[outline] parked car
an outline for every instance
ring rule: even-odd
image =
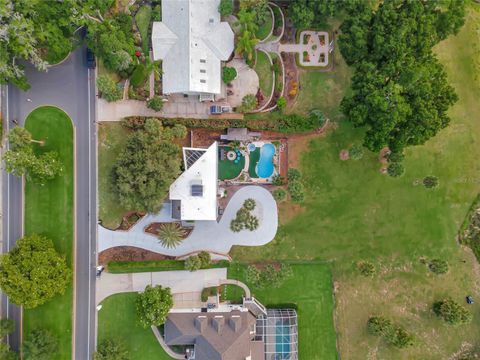
[[[228,113],[232,112],[232,108],[229,106],[211,105],[210,108],[210,113],[214,115],[216,115],[224,113]]]
[[[96,276],[99,277],[100,277],[100,276],[104,269],[104,266],[97,266],[96,269]]]
[[[86,51],[87,67],[91,69],[95,69],[96,65],[96,61],[95,56],[92,50],[88,48],[87,49]]]
[[[466,300],[467,304],[474,304],[474,301],[472,296],[471,295],[467,295],[469,296],[466,296]]]

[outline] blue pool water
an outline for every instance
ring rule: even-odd
[[[251,143],[247,145],[247,149],[251,152],[253,152],[256,148],[255,144]]]
[[[256,170],[257,174],[260,178],[268,178],[273,175],[274,170],[273,157],[275,154],[275,145],[271,144],[265,144],[261,147],[260,154],[260,158],[258,162]]]
[[[290,353],[290,339],[289,328],[287,327],[282,327],[281,325],[276,327],[276,343],[275,350],[279,359],[287,358],[287,357]]]

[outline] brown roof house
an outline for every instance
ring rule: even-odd
[[[187,352],[187,359],[192,360],[297,360],[297,319],[295,310],[289,309],[266,309],[253,298],[245,299],[243,305],[222,305],[214,309],[193,309],[183,312],[179,309],[169,314],[164,329],[165,343],[170,346],[175,345],[191,346],[193,350]]]

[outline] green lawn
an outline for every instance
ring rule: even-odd
[[[271,93],[273,84],[273,73],[271,69],[271,65],[267,56],[264,52],[260,51],[256,51],[257,57],[256,63],[254,69],[257,73],[259,78],[259,85],[262,92],[266,99],[269,97]]]
[[[171,271],[174,270],[185,270],[185,260],[159,260],[157,261],[112,261],[108,263],[107,270],[109,272],[118,274],[122,273],[145,272]],[[208,266],[203,268],[209,269],[214,268],[224,268],[229,266],[229,262],[226,260],[221,260],[213,262]]]
[[[407,149],[405,162],[406,172],[402,178],[394,179],[381,175],[377,154],[367,152],[361,161],[339,161],[339,152],[354,143],[361,143],[362,131],[343,121],[338,106],[348,84],[349,71],[337,55],[335,70],[330,73],[307,72],[301,75],[302,89],[295,109],[305,111],[316,107],[324,111],[330,119],[339,121],[337,129],[332,130],[325,136],[313,139],[301,157],[300,165],[307,191],[306,200],[302,210],[293,219],[281,226],[274,241],[260,248],[235,248],[231,255],[238,261],[261,261],[265,259],[315,259],[332,261],[335,280],[339,282],[339,292],[342,302],[337,311],[341,356],[347,358],[366,358],[375,353],[377,358],[394,359],[433,359],[448,358],[458,350],[462,341],[476,342],[474,334],[480,333],[480,313],[478,305],[469,308],[474,314],[473,323],[456,331],[449,331],[431,315],[431,303],[441,296],[450,295],[462,303],[467,293],[479,291],[472,272],[474,258],[460,249],[456,241],[456,233],[472,201],[480,190],[478,158],[480,151],[480,105],[478,101],[480,68],[480,39],[477,34],[480,23],[480,8],[471,4],[467,10],[467,22],[457,37],[451,37],[437,46],[436,51],[447,70],[451,84],[455,87],[460,99],[450,112],[452,119],[451,125],[425,144]],[[410,350],[401,352],[383,345],[378,351],[378,341],[365,334],[365,322],[369,315],[378,311],[405,325],[418,338],[418,344]],[[421,257],[439,257],[449,260],[452,274],[442,279],[432,278],[419,263]],[[360,259],[370,259],[379,267],[380,277],[373,281],[361,279],[352,271],[353,264]],[[430,191],[415,183],[432,173],[440,179],[439,189]],[[459,267],[465,261],[468,266]]]
[[[135,300],[138,294],[134,293],[126,293],[110,296],[102,302],[102,308],[98,314],[98,344],[107,339],[115,339],[124,343],[129,351],[130,360],[171,360],[171,358],[166,354],[158,343],[151,329],[149,328],[145,329],[137,323]]]
[[[239,162],[235,164],[234,161],[231,161],[226,158],[226,153],[233,149],[229,147],[222,147],[225,151],[225,160],[219,160],[218,165],[219,179],[222,180],[229,179],[233,179],[237,177],[243,169],[245,165],[245,157],[242,155]]]
[[[228,277],[240,280],[247,283],[254,296],[267,307],[279,304],[293,303],[297,305],[298,321],[299,359],[318,360],[332,360],[337,359],[336,340],[335,330],[333,322],[333,314],[334,304],[332,292],[332,278],[331,271],[328,265],[310,263],[312,264],[292,264],[293,277],[287,280],[277,289],[273,288],[257,289],[246,282],[245,273],[246,266],[237,264],[230,267],[228,273]]]
[[[258,176],[256,172],[256,166],[260,158],[260,148],[257,147],[253,152],[250,152],[249,157],[249,173],[250,177],[254,178],[258,178]]]
[[[120,225],[122,217],[128,210],[121,206],[113,188],[112,172],[114,164],[119,153],[125,146],[128,134],[128,130],[117,122],[105,122],[98,125],[98,182],[99,204],[99,217],[102,225],[108,228],[115,229]]]
[[[152,7],[149,5],[143,5],[138,11],[135,16],[135,20],[142,39],[142,49],[145,55],[148,55],[149,51],[150,38],[148,37],[149,32],[150,22],[152,14]]]
[[[38,153],[52,150],[57,151],[64,166],[64,174],[42,186],[26,182],[25,189],[25,234],[40,233],[53,240],[56,250],[65,255],[68,263],[72,267],[73,226],[74,206],[73,179],[74,175],[73,154],[73,126],[67,114],[57,108],[48,106],[36,109],[27,117],[25,127],[31,132],[34,139],[41,139],[45,141],[45,145],[41,147],[37,145],[34,150]],[[58,296],[45,304],[34,309],[24,311],[24,336],[28,335],[33,329],[42,328],[50,330],[59,340],[59,353],[52,359],[71,359],[72,343],[72,289],[71,285],[63,296]]]
[[[260,40],[264,40],[269,34],[272,28],[273,19],[270,11],[267,12],[266,20],[262,25],[258,27],[257,31],[255,33],[256,38]]]

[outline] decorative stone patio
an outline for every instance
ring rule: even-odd
[[[293,52],[299,54],[299,63],[303,66],[328,66],[329,44],[329,37],[327,32],[321,31],[302,31],[300,34],[299,44],[279,44],[278,52]]]

